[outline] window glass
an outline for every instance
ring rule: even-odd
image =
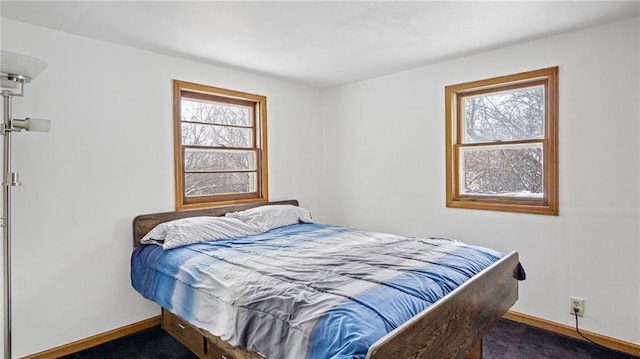
[[[536,197],[540,198],[543,196],[542,175],[543,170],[542,161],[542,144],[532,144],[530,145],[517,145],[470,147],[461,149],[461,177],[460,190],[461,194],[472,195],[485,195],[527,197]]]
[[[203,122],[216,124],[242,126],[247,127],[252,126],[251,115],[251,107],[240,106],[215,102],[211,102],[204,100],[191,99],[182,97],[181,112],[182,121]]]
[[[464,136],[464,143],[474,143],[498,141],[507,141],[538,138],[543,138],[545,113],[544,98],[544,86],[539,86],[529,89],[522,89],[472,96],[464,96],[463,101],[464,110],[462,123]]]

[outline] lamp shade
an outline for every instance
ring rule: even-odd
[[[3,81],[6,76],[8,80],[28,82],[33,79],[43,71],[47,67],[47,63],[41,60],[28,56],[3,50],[1,50],[0,59],[0,69]]]

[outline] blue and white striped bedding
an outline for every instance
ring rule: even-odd
[[[371,344],[421,311],[500,258],[502,254],[487,248],[476,247],[445,239],[408,238],[389,234],[367,232],[322,224],[296,224],[241,238],[194,244],[165,251],[159,246],[149,245],[137,247],[132,256],[132,284],[143,296],[233,345],[238,345],[271,358],[364,358]]]

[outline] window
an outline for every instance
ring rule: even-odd
[[[266,110],[266,97],[262,96],[174,80],[174,139],[176,194],[176,210],[229,204],[267,201]]]
[[[546,69],[449,86],[445,87],[446,145],[446,194],[448,207],[558,215],[558,120],[558,66]]]

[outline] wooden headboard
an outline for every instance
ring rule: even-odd
[[[182,218],[200,216],[224,216],[226,213],[240,211],[256,207],[267,205],[290,205],[299,206],[298,200],[284,200],[282,201],[267,202],[236,205],[224,206],[193,210],[166,212],[140,215],[134,218],[133,223],[133,241],[134,247],[141,245],[140,241],[146,233],[147,233],[157,225],[169,221]]]

